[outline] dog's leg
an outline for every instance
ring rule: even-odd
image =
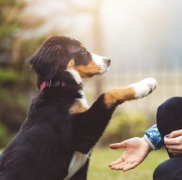
[[[157,84],[156,80],[152,78],[147,78],[137,83],[129,85],[129,86],[122,88],[115,89],[107,92],[104,95],[104,103],[108,109],[115,107],[120,104],[126,101],[143,98],[143,97],[147,96],[156,88]]]
[[[75,118],[73,122],[75,127],[73,131],[74,145],[75,149],[85,154],[87,154],[99,139],[104,131],[116,107],[120,104],[126,101],[131,100],[138,99],[144,97],[148,95],[156,88],[157,84],[155,79],[151,78],[147,78],[137,83],[129,85],[129,86],[122,88],[115,89],[107,92],[101,95],[87,111],[75,115]]]

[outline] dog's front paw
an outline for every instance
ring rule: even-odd
[[[135,96],[136,99],[142,98],[149,95],[157,86],[157,81],[153,78],[147,78],[137,83],[131,85],[134,89],[136,93]]]

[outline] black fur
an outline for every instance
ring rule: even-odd
[[[85,65],[89,63],[91,55],[88,51],[84,52],[78,41],[64,37],[55,36],[44,42],[40,49],[28,60],[37,74],[37,82],[38,88],[43,81],[52,79],[53,80],[65,81],[68,86],[60,87],[62,86],[46,88],[33,100],[29,110],[28,115],[16,137],[9,143],[0,156],[0,180],[63,180],[67,175],[70,162],[75,151],[78,151],[86,155],[90,151],[101,136],[107,125],[115,108],[116,107],[107,108],[104,102],[104,95],[101,95],[87,111],[77,114],[70,114],[69,109],[77,97],[80,98],[83,96],[79,93],[81,87],[77,84],[72,76],[67,72],[65,70],[69,61],[73,58],[78,65],[81,64]],[[86,180],[88,164],[89,164],[89,159],[85,164],[70,180]]]

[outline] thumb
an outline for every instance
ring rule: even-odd
[[[124,142],[119,142],[121,143],[115,143],[110,145],[110,148],[115,149],[117,149],[125,147],[124,144]]]
[[[169,136],[168,134],[168,138],[174,138],[182,135],[182,130],[178,130],[171,132]]]

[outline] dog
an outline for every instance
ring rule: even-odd
[[[90,108],[88,105],[83,90],[84,83],[96,75],[101,75],[108,71],[111,61],[109,58],[102,57],[89,52],[83,44],[76,40],[65,36],[53,36],[44,42],[36,52],[30,57],[28,61],[37,75],[37,85],[40,90],[40,92],[32,102],[25,120],[16,136],[5,148],[0,157],[0,180],[86,180],[89,161],[93,147],[102,135],[111,118],[114,111],[118,105],[126,101],[142,98],[150,94],[156,87],[157,83],[155,79],[151,78],[147,78],[137,83],[125,87],[114,89],[100,95]]]

